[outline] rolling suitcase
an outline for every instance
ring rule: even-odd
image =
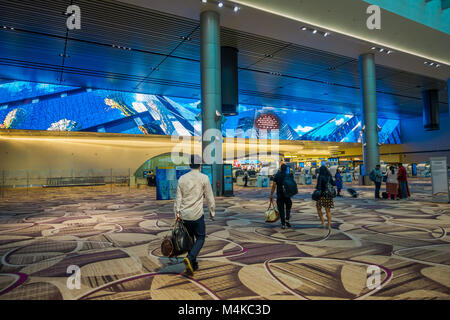
[[[357,194],[356,190],[349,188],[347,190],[349,193],[353,198],[357,198],[358,196],[358,192]]]

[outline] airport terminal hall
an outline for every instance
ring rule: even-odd
[[[450,153],[450,0],[9,0],[0,0],[0,300],[149,300],[192,301],[196,303],[288,303],[297,300],[450,300],[450,208],[449,185]],[[259,312],[274,318],[274,312],[256,305],[254,309],[216,309],[216,317]],[[172,311],[184,316],[204,312],[183,303],[184,309]]]

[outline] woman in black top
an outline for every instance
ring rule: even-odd
[[[332,178],[331,174],[326,166],[321,166],[319,170],[319,175],[318,175],[316,188],[322,192],[320,197],[316,204],[317,211],[323,227],[324,225],[324,220],[322,211],[322,207],[324,207],[327,215],[328,225],[328,229],[332,228],[331,227],[331,208],[334,208],[333,198],[327,190],[327,183],[330,182],[334,186],[336,185]]]

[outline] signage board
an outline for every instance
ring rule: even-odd
[[[156,191],[157,200],[168,200],[175,199],[177,186],[176,171],[174,167],[156,167]]]
[[[447,157],[431,157],[430,160],[431,169],[432,185],[432,194],[433,202],[441,202],[448,203],[449,201],[448,171],[447,166]]]
[[[212,165],[206,164],[202,164],[201,167],[201,172],[207,175],[210,181],[211,185],[213,184],[212,169]]]

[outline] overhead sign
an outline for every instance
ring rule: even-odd
[[[433,202],[440,202],[449,203],[449,195],[448,176],[447,161],[447,157],[431,157],[430,160],[431,168],[432,184]]]

